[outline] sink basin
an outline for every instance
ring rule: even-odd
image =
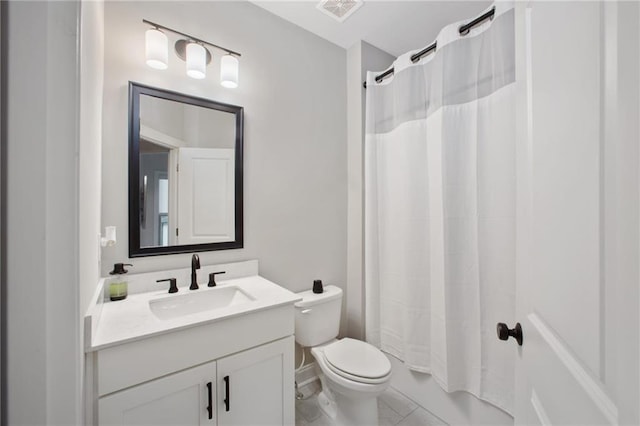
[[[157,317],[162,320],[172,319],[193,314],[225,308],[250,302],[255,299],[236,286],[226,286],[216,288],[192,292],[185,294],[169,296],[149,301],[149,306],[152,313]]]

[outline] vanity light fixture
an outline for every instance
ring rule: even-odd
[[[238,87],[238,73],[239,63],[237,58],[232,55],[228,54],[221,57],[221,69],[220,73],[221,77],[221,85],[228,88],[234,88]]]
[[[162,70],[168,68],[168,47],[167,36],[157,28],[151,28],[146,31],[145,36],[146,64],[152,68]]]
[[[186,47],[186,72],[188,76],[197,79],[204,79],[206,76],[206,49],[202,45],[195,42],[189,42]]]
[[[149,66],[156,69],[166,69],[168,65],[168,39],[162,30],[176,34],[184,38],[178,39],[175,43],[175,52],[178,57],[186,62],[186,72],[188,76],[197,79],[204,79],[206,75],[206,66],[212,61],[212,55],[206,46],[225,52],[225,55],[221,57],[221,67],[220,71],[221,85],[228,88],[238,88],[239,61],[240,53],[228,49],[153,22],[143,19],[142,22],[153,27],[145,33],[146,61]]]

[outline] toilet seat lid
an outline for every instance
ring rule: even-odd
[[[365,342],[349,338],[344,338],[324,348],[324,356],[327,362],[336,368],[350,375],[365,378],[374,379],[387,376],[391,370],[391,364],[384,354],[377,348]]]

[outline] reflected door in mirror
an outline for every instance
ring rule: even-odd
[[[234,217],[234,150],[221,148],[179,148],[178,194],[178,229],[177,244],[194,244],[231,241],[235,240]]]

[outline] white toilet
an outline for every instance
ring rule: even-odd
[[[391,375],[391,364],[385,355],[377,348],[365,342],[349,338],[337,340],[341,314],[342,290],[335,286],[325,286],[323,293],[315,294],[310,290],[298,294],[303,299],[295,304],[295,339],[302,347],[312,347],[311,352],[318,366],[322,389],[318,397],[320,406],[336,425],[344,426],[365,425],[378,425],[377,406],[377,397],[388,387]]]

